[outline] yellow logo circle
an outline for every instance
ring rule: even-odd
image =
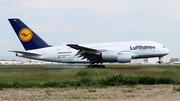
[[[33,35],[31,30],[28,28],[24,28],[20,30],[19,35],[20,40],[24,42],[27,42],[31,40]]]

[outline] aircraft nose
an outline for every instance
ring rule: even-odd
[[[166,54],[169,54],[170,51],[167,47],[165,50]]]

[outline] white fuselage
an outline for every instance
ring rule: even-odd
[[[169,51],[166,47],[161,44],[157,42],[149,41],[128,41],[126,42],[119,42],[103,43],[85,44],[79,44],[82,46],[94,49],[101,50],[107,50],[121,52],[130,52],[131,56],[131,59],[147,58],[156,57],[162,57],[168,54],[169,52]],[[84,59],[78,55],[77,54],[78,50],[76,50],[65,45],[61,45],[63,46],[55,46],[44,48],[32,50],[26,51],[29,52],[41,53],[43,55],[38,56],[28,55],[24,55],[18,54],[17,56],[33,59],[48,61],[54,62],[67,63],[89,63],[89,60],[85,59]],[[114,61],[112,62],[117,62],[115,61]]]

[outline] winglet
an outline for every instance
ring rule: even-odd
[[[62,45],[62,46],[66,46],[68,44],[66,42],[62,41],[60,41]]]

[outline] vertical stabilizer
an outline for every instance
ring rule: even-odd
[[[15,18],[11,19],[8,19],[11,25],[16,33],[17,36],[21,42],[25,50],[30,50],[42,48],[49,47],[49,45],[43,40],[34,32],[19,19]]]

